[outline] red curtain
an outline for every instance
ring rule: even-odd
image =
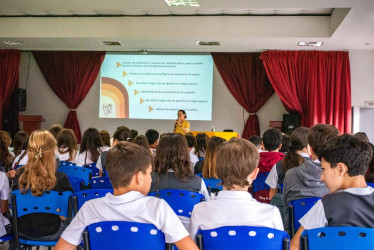
[[[259,59],[260,53],[212,53],[215,64],[223,80],[231,93],[234,97],[250,114],[245,125],[242,135],[243,138],[248,138],[252,135],[260,135],[259,122],[257,115],[255,114],[266,102],[270,98],[274,92],[274,90],[267,76],[261,60]]]
[[[351,91],[350,66],[348,52],[305,51],[266,51],[261,54],[261,58],[271,83],[279,96],[286,109],[290,113],[299,113],[301,117],[301,125],[309,127],[318,123],[331,124],[337,127],[341,133],[351,133]]]
[[[20,51],[16,50],[0,50],[0,131],[2,128],[2,116],[3,111],[7,109],[9,106],[11,95],[16,86],[18,82],[19,73],[20,57]]]
[[[96,79],[105,56],[105,52],[66,52],[34,51],[33,54],[38,64],[40,69],[49,85],[59,98],[67,105],[70,110],[66,121],[63,127],[72,129],[75,133],[78,141],[80,142],[81,138],[81,133],[79,123],[77,118],[76,109],[86,96]]]

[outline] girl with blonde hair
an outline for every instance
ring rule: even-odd
[[[26,165],[18,169],[14,183],[13,190],[18,189],[24,193],[30,192],[34,196],[42,196],[45,191],[53,190],[54,191],[73,191],[72,187],[66,175],[57,171],[55,156],[56,145],[56,141],[54,137],[49,131],[43,130],[33,131],[30,137],[27,151],[28,159]],[[53,214],[37,213],[25,215],[19,218],[19,223],[18,227],[20,232],[21,237],[26,237],[31,239],[46,240],[58,240],[63,231],[66,227],[65,219]]]

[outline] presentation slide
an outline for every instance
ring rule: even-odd
[[[181,109],[185,110],[187,115],[188,120],[204,120],[208,121],[212,119],[212,96],[213,74],[213,58],[209,55],[139,55],[107,54],[101,67],[100,84],[100,105],[99,118],[106,118],[154,119],[166,119],[173,120],[177,119],[177,111]]]

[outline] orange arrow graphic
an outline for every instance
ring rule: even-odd
[[[123,72],[123,76],[124,78],[127,74],[124,70]]]
[[[149,111],[150,113],[153,109],[150,105],[149,107]]]
[[[122,66],[122,64],[118,62],[117,63],[117,68],[121,66]]]
[[[130,86],[134,84],[133,82],[129,81],[127,82],[129,82],[128,86]]]
[[[137,95],[139,92],[136,90],[134,90],[134,95]]]
[[[140,99],[140,103],[141,105],[144,101],[145,102],[141,97]]]

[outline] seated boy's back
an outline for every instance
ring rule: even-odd
[[[160,199],[153,197],[147,197],[151,185],[152,159],[148,151],[144,148],[136,144],[128,142],[120,142],[108,152],[106,164],[106,168],[114,190],[112,194],[108,194],[102,198],[89,201],[84,204],[69,226],[62,235],[55,249],[73,249],[81,242],[84,229],[91,224],[103,221],[128,221],[153,224],[165,234],[165,239],[166,243],[175,243],[179,249],[197,249],[197,247],[189,236],[188,233],[180,221],[177,216],[166,202]]]
[[[224,190],[218,193],[218,196],[213,200],[195,205],[191,218],[190,231],[191,237],[194,237],[199,229],[211,229],[226,226],[260,226],[273,228],[283,230],[282,220],[279,211],[276,207],[258,202],[246,191],[259,172],[257,166],[259,160],[259,156],[256,147],[251,143],[243,139],[232,138],[229,142],[221,145],[217,152],[216,167],[217,176],[221,179]]]

